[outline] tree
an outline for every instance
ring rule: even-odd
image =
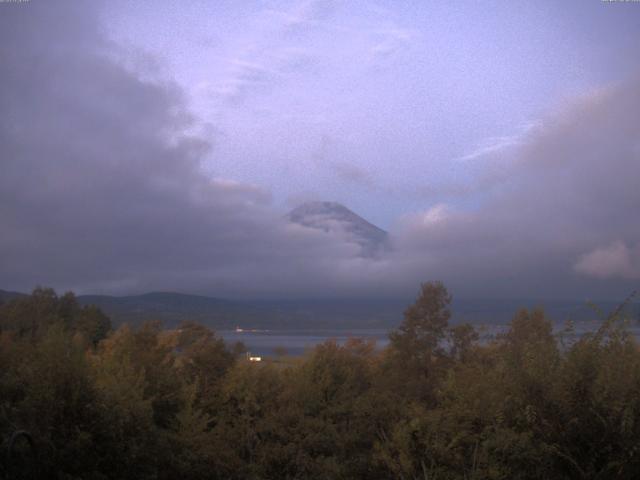
[[[100,340],[105,339],[111,328],[110,319],[97,307],[93,305],[81,307],[72,291],[58,297],[54,290],[50,288],[36,287],[30,296],[16,298],[0,306],[0,331],[9,331],[20,337],[28,337],[35,341],[44,335],[54,325],[61,325],[64,330],[73,334],[79,333],[95,347]]]
[[[219,382],[235,362],[237,355],[228,349],[224,341],[208,328],[193,322],[183,322],[179,327],[178,332],[177,347],[180,352],[178,359],[182,377],[190,383],[195,384],[196,388],[194,396],[195,405],[211,414],[217,409]]]
[[[383,388],[396,397],[396,402],[421,401],[433,406],[438,382],[445,370],[448,359],[444,346],[448,331],[448,322],[451,315],[449,307],[452,299],[442,282],[428,282],[421,285],[420,293],[415,303],[407,308],[404,313],[404,319],[399,328],[389,334],[390,343],[386,353],[383,370],[383,381],[388,384]]]
[[[406,309],[404,313],[404,319],[398,330],[394,331],[389,335],[391,347],[394,354],[406,366],[425,367],[431,363],[431,357],[442,352],[440,344],[446,335],[449,320],[451,315],[449,308],[452,299],[445,286],[440,282],[429,282],[422,284],[420,293],[415,303]]]
[[[445,336],[451,314],[449,308],[452,298],[444,285],[440,282],[429,282],[422,284],[420,293],[415,303],[404,312],[404,320],[397,331],[391,333],[390,340],[393,348],[414,360],[420,361],[434,353]]]
[[[451,357],[455,360],[462,361],[466,361],[469,355],[469,352],[474,344],[480,337],[472,325],[465,323],[450,328],[449,331],[450,353]]]
[[[111,321],[99,308],[94,305],[87,305],[78,311],[75,322],[75,329],[83,334],[90,343],[95,347],[102,340],[106,338],[111,329]]]

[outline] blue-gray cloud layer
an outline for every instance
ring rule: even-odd
[[[459,294],[469,296],[624,296],[640,275],[640,230],[634,219],[640,203],[636,179],[640,178],[640,81],[627,79],[573,98],[512,136],[493,139],[455,160],[460,170],[468,173],[420,193],[431,202],[442,196],[442,204],[405,217],[392,231],[394,250],[377,259],[361,258],[356,245],[334,235],[286,224],[272,204],[270,190],[246,183],[211,176],[209,163],[217,148],[190,110],[183,87],[173,82],[158,80],[105,36],[96,6],[81,2],[0,4],[0,230],[0,287],[26,290],[39,283],[85,291],[129,292],[156,289],[194,291],[224,296],[252,296],[411,295],[420,280],[443,278]],[[332,156],[330,146],[344,139],[325,135],[310,158],[325,164],[346,181],[377,188],[369,172],[356,164]],[[230,101],[240,101],[245,88],[272,74],[255,63],[236,61],[232,84],[225,91]],[[294,36],[330,15],[332,10],[295,11],[281,21]],[[396,31],[382,35],[375,54],[384,57],[408,38]],[[384,208],[384,188],[377,190],[378,206],[369,198],[369,209]],[[260,148],[260,133],[244,137],[256,149]],[[450,200],[471,197],[473,202]],[[283,173],[282,184],[292,180]]]

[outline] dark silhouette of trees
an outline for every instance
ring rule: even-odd
[[[481,343],[471,325],[449,325],[451,296],[440,282],[425,283],[385,350],[363,340],[352,339],[343,345],[331,340],[317,346],[305,356],[267,359],[259,364],[247,362],[240,347],[229,346],[210,329],[187,321],[174,330],[165,330],[158,322],[112,330],[107,317],[95,307],[80,307],[71,292],[59,297],[51,289],[37,288],[30,297],[14,299],[0,306],[0,478],[26,476],[59,479],[385,479],[389,478],[492,479],[552,479],[636,478],[640,468],[640,348],[624,323],[624,308],[613,311],[595,332],[562,343],[542,310],[518,311],[501,336]],[[33,443],[15,442],[16,432],[25,432]]]

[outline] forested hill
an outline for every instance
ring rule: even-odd
[[[97,306],[110,316],[115,323],[137,323],[149,319],[158,319],[169,325],[173,325],[187,319],[204,322],[217,327],[226,326],[226,320],[233,312],[235,306],[233,302],[210,297],[169,292],[152,292],[146,294],[131,296],[85,295],[78,296],[79,303],[85,305],[92,304]]]
[[[283,328],[309,329],[322,328],[343,328],[347,329],[366,328],[393,328],[401,321],[403,311],[410,303],[411,299],[379,300],[375,299],[305,300],[234,301],[220,298],[171,292],[153,292],[131,296],[81,295],[76,298],[81,305],[96,305],[110,317],[115,326],[123,323],[140,324],[147,320],[160,320],[168,327],[174,326],[184,320],[196,321],[217,329],[241,327],[274,329]],[[575,300],[501,299],[454,299],[452,309],[454,323],[470,322],[476,324],[507,324],[519,308],[543,307],[550,318],[557,322],[562,322],[568,319],[584,321],[597,320],[598,314],[587,302]],[[0,302],[27,295],[23,293],[0,290]],[[616,301],[595,302],[602,311],[609,311],[616,307]],[[636,303],[629,306],[632,318],[639,318],[640,305]]]
[[[11,291],[7,291],[0,289],[0,303],[5,303],[16,298],[25,297],[27,296],[27,294],[18,292]]]
[[[390,328],[397,325],[409,300],[289,300],[235,301],[211,297],[171,292],[153,292],[131,296],[81,295],[76,297],[80,305],[96,305],[110,317],[115,326],[123,323],[140,324],[147,320],[160,320],[168,327],[174,326],[185,320],[196,321],[217,329],[235,328],[237,326],[274,329],[281,328]],[[0,303],[26,294],[0,290]]]

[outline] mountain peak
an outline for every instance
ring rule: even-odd
[[[382,249],[387,248],[388,236],[387,232],[372,224],[340,203],[331,201],[314,201],[304,203],[291,211],[286,217],[290,222],[327,232],[343,234],[346,240],[360,245],[362,249],[362,256],[369,257],[376,256]]]
[[[355,214],[341,203],[330,201],[311,201],[302,204],[291,211],[289,215],[313,214],[342,213],[350,212],[349,213]]]

